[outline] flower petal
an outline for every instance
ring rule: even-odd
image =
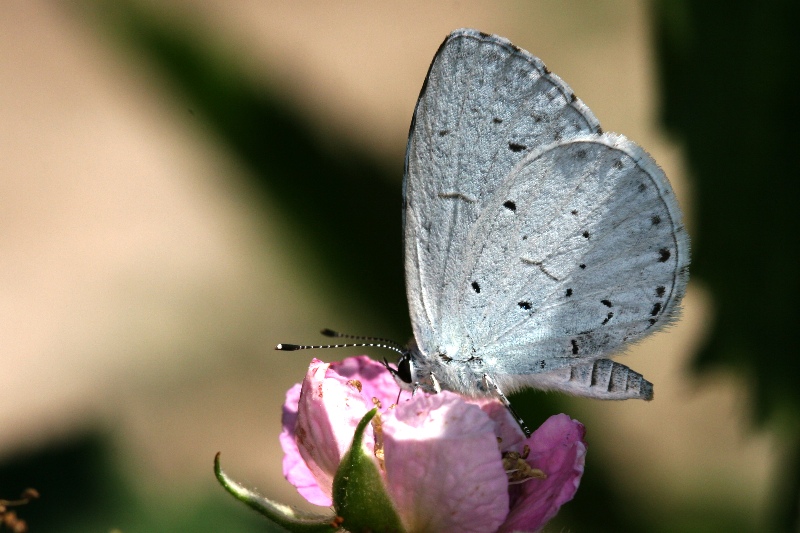
[[[512,503],[508,518],[499,530],[500,532],[523,531],[538,531],[557,514],[560,506],[572,499],[579,485],[584,468],[586,444],[583,439],[585,432],[583,425],[564,414],[551,416],[526,442],[530,447],[530,454],[527,461],[532,467],[540,469],[547,475],[547,479],[533,479],[511,487]]]
[[[410,400],[400,404],[383,418],[384,455],[388,490],[408,531],[449,531],[476,532],[495,531],[505,518],[509,507],[506,476],[503,468],[492,421],[479,407],[468,403],[458,395],[444,391],[436,396],[419,393]]]
[[[396,401],[398,392],[398,385],[383,364],[377,362],[365,356],[348,357],[340,362],[332,362],[329,370],[348,380],[355,380],[359,382],[362,388],[361,393],[368,405],[372,408],[372,399],[376,398],[380,401],[383,411]]]
[[[295,437],[298,408],[301,389],[301,384],[296,384],[286,392],[286,401],[283,406],[282,423],[283,428],[279,438],[284,453],[283,462],[283,475],[298,491],[307,500],[313,504],[323,506],[330,506],[332,502],[330,496],[325,494],[320,488],[314,476],[300,454]]]
[[[349,447],[356,427],[365,413],[374,406],[365,402],[356,384],[334,372],[329,372],[329,365],[314,359],[303,382],[299,400],[295,437],[300,454],[316,481],[321,491],[330,499],[333,479],[342,457]],[[364,443],[371,453],[373,446],[373,438],[371,432],[365,436]]]
[[[515,418],[511,414],[507,407],[498,400],[494,398],[469,398],[465,401],[478,405],[491,419],[494,423],[494,432],[499,440],[499,448],[501,452],[512,450],[521,452],[526,437]]]

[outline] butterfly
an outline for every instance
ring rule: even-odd
[[[468,396],[496,396],[511,409],[505,394],[529,387],[600,399],[653,399],[653,386],[641,374],[608,358],[675,320],[688,282],[689,240],[675,195],[663,171],[645,151],[622,135],[603,132],[595,116],[560,78],[548,70],[542,61],[505,39],[470,29],[453,31],[440,46],[430,66],[412,118],[406,154],[403,189],[403,213],[406,285],[414,339],[394,368],[386,364],[402,388],[430,392],[449,390]]]

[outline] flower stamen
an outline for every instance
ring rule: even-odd
[[[522,453],[511,451],[502,452],[502,459],[504,468],[510,484],[520,484],[532,479],[546,479],[547,475],[541,470],[533,467],[528,464],[526,460],[530,452],[530,447],[526,444],[523,449]]]

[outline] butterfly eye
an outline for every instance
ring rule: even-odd
[[[396,373],[394,375],[399,379],[408,384],[411,384],[413,380],[413,364],[409,355],[404,355],[398,360]]]

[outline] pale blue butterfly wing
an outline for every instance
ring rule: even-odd
[[[669,182],[648,155],[621,136],[601,135],[598,121],[558,77],[548,72],[541,61],[501,38],[470,30],[457,30],[448,37],[437,52],[420,95],[410,132],[404,186],[404,212],[407,291],[417,350],[415,365],[435,375],[442,387],[469,394],[486,394],[479,377],[485,375],[504,388],[535,386],[559,389],[586,396],[617,397],[598,388],[597,377],[638,387],[641,376],[608,361],[592,364],[668,321],[685,289],[688,261],[688,243]],[[637,395],[649,396],[645,386]]]
[[[437,52],[420,95],[412,124],[407,152],[404,188],[405,204],[405,239],[407,286],[416,340],[441,338],[444,333],[456,341],[464,334],[455,311],[460,288],[454,279],[465,258],[466,229],[472,225],[498,185],[529,151],[560,138],[598,131],[600,125],[591,113],[559,78],[548,73],[541,61],[501,38],[469,30],[458,30],[450,35]]]

